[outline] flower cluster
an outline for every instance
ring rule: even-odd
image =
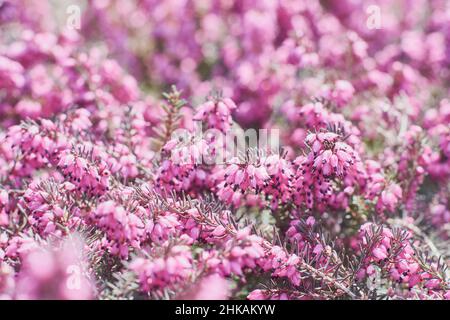
[[[232,123],[231,112],[237,108],[234,102],[228,98],[224,98],[226,99],[216,101],[210,100],[199,106],[194,116],[194,120],[203,121],[207,124],[208,128],[214,128],[225,132],[230,129]]]
[[[58,19],[62,3],[43,1],[0,1],[0,258],[0,299],[21,299],[450,299],[449,264],[450,206],[450,18],[444,1],[372,0],[339,1],[299,0],[211,1],[123,0],[83,1],[79,28],[72,28]],[[383,15],[379,26],[370,26],[366,11],[367,5],[378,5]]]
[[[160,247],[166,249],[166,251],[161,257],[157,257],[150,259],[138,258],[134,260],[130,266],[131,270],[135,271],[138,275],[142,290],[149,291],[160,288],[169,288],[177,283],[182,283],[188,280],[192,273],[192,257],[189,248],[185,245],[176,245],[164,244]]]
[[[142,238],[145,231],[144,228],[144,224],[138,215],[131,213],[113,201],[107,201],[99,204],[92,215],[96,226],[105,231],[105,238],[108,247],[111,254],[116,254],[125,257],[128,255],[129,247],[139,247],[141,238]]]

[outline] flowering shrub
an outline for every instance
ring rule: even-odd
[[[63,10],[50,1],[0,1],[0,245],[0,299],[450,299],[449,265],[450,211],[450,7],[446,1],[369,0],[273,1],[138,0],[79,1],[80,17],[56,18]],[[365,9],[371,4],[380,10],[371,13]]]

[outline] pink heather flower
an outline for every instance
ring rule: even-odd
[[[450,81],[450,25],[441,1],[373,1],[383,12],[383,28],[374,30],[366,27],[368,1],[285,1],[200,1],[85,1],[81,30],[59,29],[52,19],[54,8],[45,1],[0,1],[0,229],[0,299],[240,299],[245,291],[248,299],[450,299],[450,283],[442,250],[449,238],[450,206],[450,106],[448,85]],[[248,129],[256,130],[259,143],[264,139],[264,128],[270,135],[280,133],[281,154],[251,146],[231,155],[231,141],[223,141],[220,135],[232,134],[238,137]],[[204,130],[198,135],[199,124]]]
[[[179,191],[184,190],[188,190],[194,186],[203,186],[206,182],[207,174],[205,170],[197,165],[196,162],[200,158],[191,158],[191,153],[186,153],[183,157],[177,159],[182,161],[181,164],[175,162],[171,160],[164,160],[155,174],[156,186],[159,189],[167,191],[173,189]]]
[[[350,146],[342,142],[338,141],[340,137],[336,134],[331,132],[322,132],[324,133],[310,134],[306,137],[306,143],[312,148],[307,158],[307,162],[302,164],[305,168],[307,164],[311,167],[311,171],[313,174],[316,172],[326,178],[335,175],[342,178],[347,174],[348,169],[353,167],[357,160],[357,156]]]
[[[308,217],[306,220],[306,224],[311,227],[314,226],[315,222],[316,222],[314,217],[312,216]]]
[[[250,293],[247,297],[247,299],[252,300],[266,300],[267,298],[267,296],[265,295],[263,290],[260,290],[258,289],[251,292]]]
[[[86,272],[85,262],[83,256],[83,241],[76,235],[72,235],[63,242],[60,247],[52,248],[38,248],[27,253],[24,258],[24,265],[18,276],[17,289],[15,293],[17,299],[68,299],[83,300],[93,298],[94,291],[90,279]]]
[[[264,192],[272,197],[271,204],[272,208],[277,208],[279,204],[278,202],[285,203],[291,198],[292,186],[291,182],[294,175],[294,171],[290,162],[283,158],[278,155],[271,155],[264,159],[264,162],[269,178],[265,183]]]
[[[7,210],[9,202],[9,196],[7,191],[5,190],[1,190],[0,188],[0,226],[4,226],[8,225],[9,221],[8,220]]]
[[[355,90],[353,86],[350,82],[343,80],[340,80],[336,81],[335,86],[328,94],[328,98],[333,102],[337,104],[337,106],[342,107],[350,102],[354,94]]]
[[[73,150],[66,150],[58,156],[57,168],[60,170],[65,178],[76,186],[77,186],[77,190],[93,194],[103,194],[109,189],[108,184],[110,173],[107,163],[99,156],[99,157],[92,160],[86,158],[81,154]],[[91,151],[95,154],[95,150]]]
[[[436,204],[431,207],[430,212],[432,221],[434,225],[444,225],[450,222],[450,210],[446,209],[446,206],[442,204]]]
[[[109,252],[114,255],[118,255],[122,257],[127,257],[129,252],[130,248],[140,248],[140,242],[143,238],[145,234],[145,226],[139,216],[139,212],[131,213],[121,206],[112,201],[108,201],[106,202],[102,202],[92,214],[92,220],[99,228],[105,231],[104,243]]]
[[[212,148],[205,139],[197,139],[194,137],[187,137],[187,140],[183,137],[181,141],[176,138],[170,140],[164,145],[163,150],[170,154],[170,160],[176,165],[196,165],[204,163],[208,156],[212,152]]]
[[[381,211],[384,209],[389,210],[387,211],[393,212],[397,206],[397,205],[402,198],[402,190],[398,184],[392,183],[384,190],[381,193],[381,195],[377,203],[377,209]]]
[[[63,183],[59,183],[55,181],[33,181],[26,190],[20,203],[28,214],[28,223],[37,231],[46,236],[51,235],[56,235],[61,236],[68,231],[61,225],[68,224],[64,227],[73,228],[79,224],[75,217],[68,218],[64,203],[67,194],[74,191],[76,186],[68,182]]]
[[[230,285],[229,281],[222,277],[218,275],[210,275],[200,280],[198,284],[194,285],[191,291],[183,294],[182,298],[190,300],[224,300],[228,299],[230,292]]]
[[[41,115],[42,107],[40,103],[28,100],[21,100],[15,107],[15,108],[19,114],[21,114],[22,117],[27,118],[37,118]]]
[[[231,160],[231,164],[220,170],[215,175],[217,180],[222,181],[217,185],[218,191],[218,195],[220,199],[228,203],[232,203],[237,207],[240,203],[245,193],[249,190],[261,190],[265,182],[270,178],[266,168],[263,164],[255,165],[251,163],[245,164],[239,164],[239,160],[235,158]]]
[[[154,290],[173,286],[184,283],[192,272],[193,265],[192,254],[188,246],[182,245],[176,245],[172,247],[169,247],[166,255],[160,257],[156,256],[149,259],[143,258],[138,258],[133,261],[130,266],[130,269],[138,275],[142,291],[147,292]]]
[[[293,293],[283,292],[283,290],[277,291],[279,290],[260,290],[258,289],[251,292],[250,293],[247,297],[247,299],[252,300],[297,300],[306,297],[302,297]]]
[[[350,186],[355,184],[359,184],[364,173],[364,169],[358,155],[350,146],[343,142],[339,141],[340,137],[338,134],[331,132],[322,132],[315,134],[311,133],[306,138],[305,142],[311,150],[307,156],[299,156],[295,161],[298,165],[296,180],[293,186],[296,188],[295,199],[296,203],[306,203],[307,207],[311,208],[315,205],[321,207],[329,201],[331,205],[333,201],[331,190],[331,179],[337,178],[342,180]],[[352,189],[345,189],[349,191]]]
[[[25,79],[23,73],[24,71],[22,65],[4,56],[0,56],[0,86],[3,88],[8,88],[12,89],[21,88],[25,83]]]
[[[389,271],[391,278],[398,283],[407,283],[410,288],[423,286],[429,289],[438,289],[442,284],[442,280],[438,279],[432,279],[428,280],[430,277],[429,270],[424,270],[417,260],[413,245],[410,241],[411,234],[406,230],[406,237],[400,234],[401,239],[388,228],[384,227],[379,231],[375,231],[373,223],[367,223],[361,227],[359,237],[363,244],[368,245],[367,240],[374,236],[374,232],[378,232],[380,238],[376,237],[375,242],[370,245],[374,248],[365,259],[366,263],[375,263],[385,270]],[[368,275],[371,273],[369,264],[365,269]]]
[[[11,266],[4,262],[3,263],[0,259],[0,299],[3,300],[8,300],[13,299],[15,290],[16,282],[14,278],[15,274],[14,270]]]

